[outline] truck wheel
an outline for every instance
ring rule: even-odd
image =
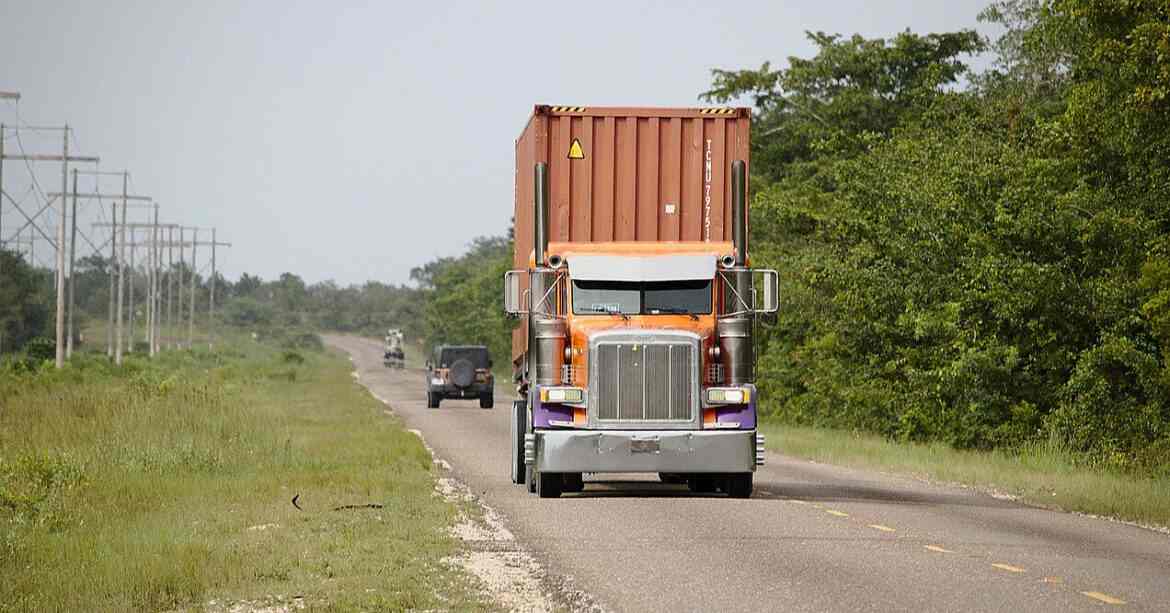
[[[753,490],[753,473],[741,473],[728,475],[724,489],[731,498],[750,498]]]
[[[493,408],[494,404],[494,396],[491,394],[487,395],[481,396],[479,400],[480,408],[487,409]]]
[[[564,478],[562,473],[558,473],[536,472],[534,476],[536,477],[536,493],[541,498],[556,498],[561,495]]]
[[[707,475],[692,475],[687,478],[688,487],[692,493],[715,493],[717,484],[715,478]]]
[[[512,447],[511,452],[511,476],[513,484],[523,484],[525,480],[524,445],[524,435],[526,431],[527,409],[525,402],[520,399],[512,403],[513,412],[511,422]]]
[[[440,403],[440,398],[438,394],[429,392],[427,394],[427,408],[438,408]]]
[[[526,489],[531,494],[535,494],[537,491],[536,478],[536,474],[531,466],[525,466],[525,477]]]
[[[582,473],[563,473],[563,491],[570,493],[582,492],[584,488],[583,476]]]

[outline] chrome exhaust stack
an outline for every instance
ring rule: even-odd
[[[531,275],[529,325],[529,379],[530,383],[555,385],[560,383],[565,341],[565,321],[556,318],[555,295],[552,291],[557,273],[548,265],[549,205],[549,182],[548,167],[546,163],[536,163],[534,175],[534,266]]]
[[[734,255],[720,262],[726,269],[722,274],[724,285],[724,315],[717,320],[716,330],[725,376],[725,384],[736,385],[753,382],[755,361],[753,335],[754,309],[751,282],[752,273],[747,267],[747,242],[746,163],[740,159],[732,162],[732,232]]]

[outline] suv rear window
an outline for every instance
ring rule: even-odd
[[[489,368],[489,356],[486,347],[446,347],[441,350],[438,367],[443,368],[450,368],[454,363],[460,359],[465,359],[472,363],[477,369],[484,369]]]

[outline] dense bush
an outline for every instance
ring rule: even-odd
[[[1110,465],[1147,468],[1170,464],[1170,257],[1170,19],[1165,4],[1070,0],[998,3],[983,14],[1008,30],[993,46],[1001,62],[984,75],[967,74],[960,58],[986,45],[969,31],[921,36],[907,32],[889,40],[810,35],[821,51],[812,59],[791,59],[783,70],[717,71],[708,99],[723,102],[749,95],[756,104],[753,151],[753,261],[782,270],[784,308],[776,326],[765,327],[759,362],[766,412],[786,421],[872,431],[907,440],[944,440],[963,448],[1005,447],[1048,438]]]

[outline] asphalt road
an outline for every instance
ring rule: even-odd
[[[509,481],[509,390],[498,389],[495,410],[481,410],[475,401],[444,401],[438,410],[425,409],[422,370],[390,371],[382,366],[380,343],[368,339],[329,337],[328,342],[349,352],[362,380],[451,464],[456,475],[505,517],[509,528],[552,572],[565,575],[603,606],[612,610],[730,611],[1084,611],[1104,609],[1170,611],[1170,535],[1114,522],[1032,508],[976,492],[883,474],[812,463],[772,453],[756,476],[756,493],[746,501],[688,493],[685,487],[660,484],[650,475],[622,482],[588,482],[584,493],[542,500]]]

